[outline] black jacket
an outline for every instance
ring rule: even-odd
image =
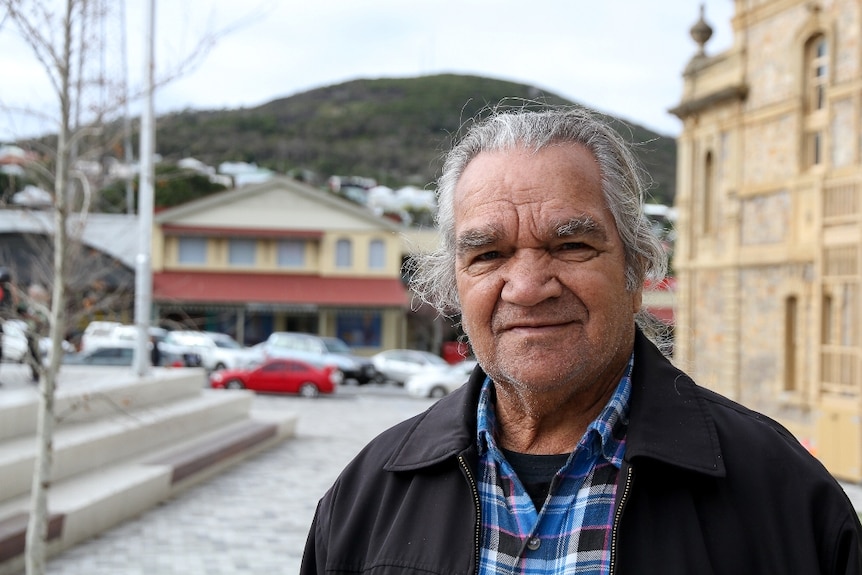
[[[637,333],[626,457],[619,481],[613,543],[613,574],[779,575],[862,574],[862,526],[844,492],[822,466],[779,424],[694,384],[690,378],[672,366],[646,338]],[[422,413],[382,433],[354,459],[319,503],[303,559],[302,574],[371,573],[467,574],[476,572],[480,529],[476,481],[477,455],[475,443],[477,398],[485,374],[477,370],[466,385]]]

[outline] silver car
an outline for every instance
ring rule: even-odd
[[[442,369],[449,365],[443,358],[430,352],[407,349],[393,349],[381,352],[371,357],[373,363],[378,372],[388,381],[401,385],[412,375],[434,368]]]

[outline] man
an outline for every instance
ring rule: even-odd
[[[817,461],[779,424],[696,385],[661,354],[637,325],[644,279],[664,275],[665,257],[644,216],[638,165],[614,130],[582,110],[500,112],[473,126],[447,157],[439,184],[438,222],[443,246],[420,264],[413,287],[442,311],[458,312],[480,367],[465,386],[423,413],[380,435],[357,456],[319,503],[305,551],[302,573],[536,573],[621,574],[862,573],[862,526],[843,490]]]

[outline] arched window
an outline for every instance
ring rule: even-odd
[[[827,91],[829,83],[830,69],[829,46],[825,35],[818,33],[810,38],[805,44],[804,53],[803,79],[804,83],[804,109],[805,115],[802,148],[802,161],[804,166],[809,168],[823,164],[824,158],[824,137],[827,121],[826,111],[828,102]]]
[[[369,249],[369,269],[381,269],[385,268],[386,253],[384,240],[375,239],[370,242]]]
[[[336,242],[336,255],[335,253],[336,260],[335,265],[339,268],[348,268],[352,267],[352,244],[351,240],[342,238]]]
[[[806,45],[806,63],[805,72],[807,113],[815,112],[826,108],[826,89],[828,84],[829,70],[829,58],[827,41],[825,35],[819,34],[810,39]]]

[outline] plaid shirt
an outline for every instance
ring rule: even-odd
[[[603,575],[609,572],[610,544],[617,475],[624,456],[633,356],[618,387],[598,418],[591,423],[567,462],[557,473],[551,485],[551,490],[541,510],[537,511],[529,495],[495,442],[496,417],[493,401],[493,384],[488,377],[482,388],[478,410],[479,480],[482,520],[480,575],[523,573],[532,575],[549,574]]]

